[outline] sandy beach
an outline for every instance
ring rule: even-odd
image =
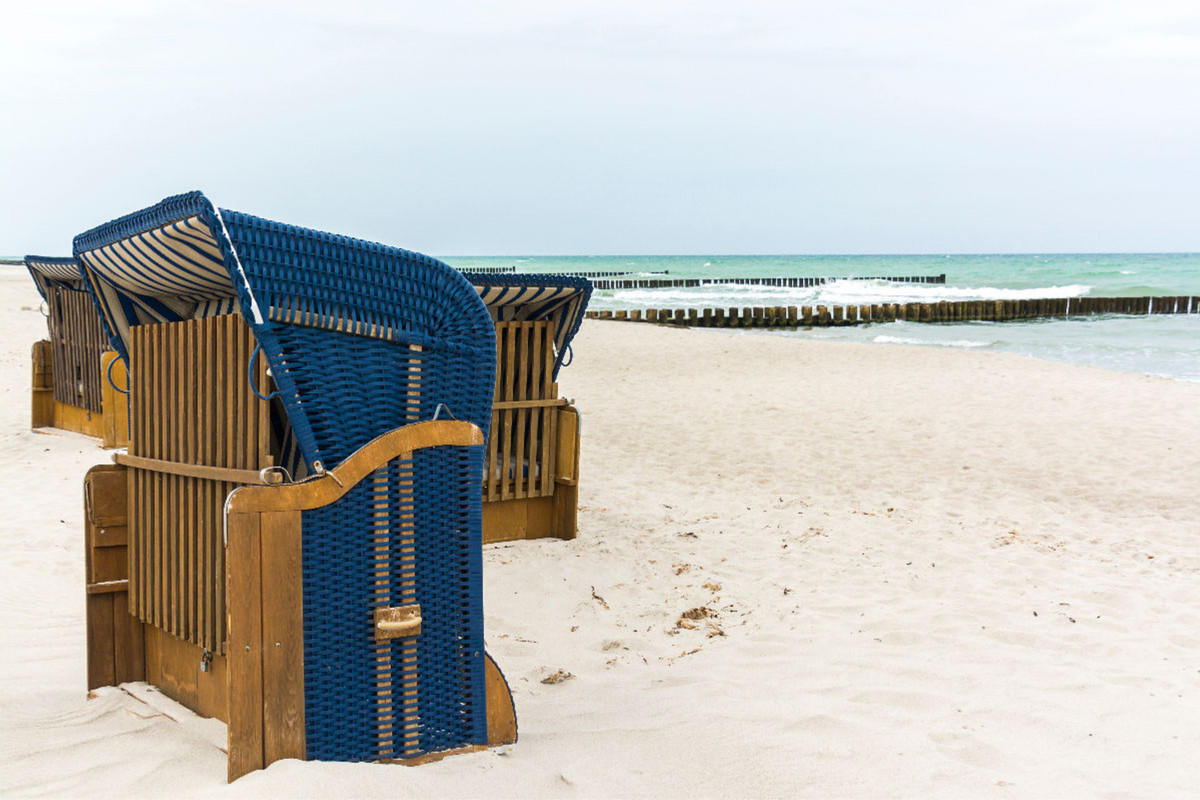
[[[798,338],[588,321],[559,384],[583,413],[579,537],[485,547],[486,644],[512,686],[521,732],[515,747],[414,767],[284,761],[226,786],[222,727],[133,687],[86,694],[81,486],[85,470],[110,458],[89,438],[29,431],[30,344],[46,335],[37,294],[23,270],[0,272],[0,442],[7,457],[0,520],[5,555],[0,595],[0,795],[70,797],[1147,797],[1194,796],[1200,777],[1196,754],[1200,689],[1200,384],[962,350],[805,341]]]

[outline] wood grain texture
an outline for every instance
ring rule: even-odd
[[[337,468],[300,483],[270,487],[246,486],[235,490],[228,498],[226,509],[229,514],[256,511],[306,510],[325,506],[337,501],[373,471],[393,459],[406,458],[412,451],[428,447],[451,445],[456,446],[483,445],[484,441],[481,430],[471,423],[460,421],[431,421],[416,423],[395,429],[376,438],[345,459]]]
[[[256,514],[229,514],[226,521],[228,568],[226,572],[228,680],[229,715],[228,724],[228,780],[232,781],[241,776],[264,766],[263,723],[262,588],[261,584],[260,517]]]
[[[554,496],[554,529],[557,536],[563,539],[574,539],[577,535],[578,495],[578,472],[580,439],[580,417],[578,412],[572,405],[558,411],[558,430],[556,464],[556,488]]]
[[[50,426],[55,428],[74,432],[99,439],[103,436],[104,421],[102,414],[98,412],[94,413],[86,409],[54,400]]]
[[[168,697],[182,704],[201,716],[228,722],[227,657],[211,654],[208,659],[204,648],[174,636],[155,626],[144,625],[145,667],[145,680]],[[207,670],[201,665],[207,661]]]
[[[263,766],[285,758],[305,759],[306,753],[304,689],[301,552],[301,513],[297,511],[261,513],[260,520],[262,585]]]
[[[128,613],[128,575],[126,514],[127,506],[127,470],[116,465],[99,465],[88,471],[84,483],[84,507],[86,620],[87,684],[89,689],[144,679],[143,631],[141,622]]]
[[[31,355],[32,372],[31,379],[31,428],[45,427],[53,424],[53,378],[51,346],[47,339],[33,343]]]
[[[131,557],[134,568],[130,575],[133,607],[141,619],[219,655],[225,649],[224,549],[222,541],[223,506],[228,493],[239,484],[264,484],[260,470],[275,463],[261,422],[269,419],[269,404],[254,397],[246,377],[254,341],[248,326],[237,314],[132,328],[130,342],[132,429],[128,454],[118,454],[115,459],[138,473],[132,482]]]
[[[517,738],[517,721],[511,693],[506,681],[491,656],[485,653],[485,678],[487,717],[487,745],[494,746],[516,743]]]
[[[115,684],[115,657],[113,627],[114,618],[112,593],[88,595],[86,612],[87,688],[92,689]]]
[[[265,478],[259,470],[213,467],[185,462],[148,458],[121,453],[113,453],[113,462],[126,466],[169,475],[235,483],[249,484],[272,485],[281,482],[282,477],[274,473],[268,473]]]

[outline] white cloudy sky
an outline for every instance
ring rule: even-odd
[[[559,0],[488,2],[48,2],[3,4],[0,51],[0,254],[67,253],[74,233],[181,191],[199,187],[222,206],[434,253],[780,253],[1200,250],[1200,1],[830,0],[787,2],[566,2]]]

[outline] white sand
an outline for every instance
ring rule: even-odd
[[[1194,797],[1200,776],[1200,385],[977,352],[808,342],[770,336],[609,323],[585,324],[561,383],[585,414],[580,538],[491,546],[486,553],[487,644],[514,688],[522,738],[511,751],[458,757],[420,768],[285,761],[227,786],[211,723],[175,722],[117,689],[85,700],[80,478],[107,455],[82,437],[33,435],[28,428],[29,344],[45,332],[28,280],[0,277],[0,439],[8,459],[0,510],[4,563],[0,597],[0,792],[6,795],[102,796],[491,796]],[[716,613],[691,629],[675,627],[682,612],[701,606]],[[539,681],[560,668],[576,677],[550,686]]]

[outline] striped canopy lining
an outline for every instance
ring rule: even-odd
[[[515,286],[476,286],[490,314],[496,321],[531,321],[552,320],[555,325],[555,346],[558,353],[562,354],[574,333],[577,320],[584,313],[587,294],[586,290],[572,286],[539,286],[519,285]]]
[[[128,350],[131,326],[205,318],[239,312],[234,289],[212,231],[197,215],[78,254],[84,271],[94,287],[109,330],[115,333]],[[555,323],[557,350],[561,355],[574,332],[588,296],[579,287],[519,286],[475,286],[493,318],[498,321],[533,321],[549,319]],[[335,329],[372,338],[393,339],[397,333],[391,329],[355,321],[333,320],[313,314],[271,308],[267,313],[271,321]],[[278,431],[284,451],[280,462],[298,479],[305,471],[290,425],[283,423],[285,430]],[[279,414],[276,418],[281,422],[287,415]]]
[[[78,266],[73,259],[39,260],[35,257],[26,257],[25,262],[27,267],[32,271],[48,279],[64,282],[77,283],[82,280],[82,274]]]
[[[49,258],[26,255],[25,264],[41,297],[47,302],[49,292],[54,285],[76,291],[86,291],[82,273],[74,259]]]
[[[128,346],[130,326],[204,318],[236,311],[234,292],[214,237],[208,227],[197,217],[193,216],[80,254],[82,264],[96,291],[109,328]]]
[[[96,288],[110,328],[128,345],[130,326],[202,318],[236,312],[235,292],[211,229],[195,216],[80,254],[85,269]],[[585,292],[575,287],[533,286],[475,286],[496,321],[526,321],[551,319],[556,324],[556,349],[561,353],[568,343],[585,300]],[[318,315],[271,308],[267,315],[272,321],[331,328],[374,338],[394,339],[396,331],[360,322],[332,321]]]

